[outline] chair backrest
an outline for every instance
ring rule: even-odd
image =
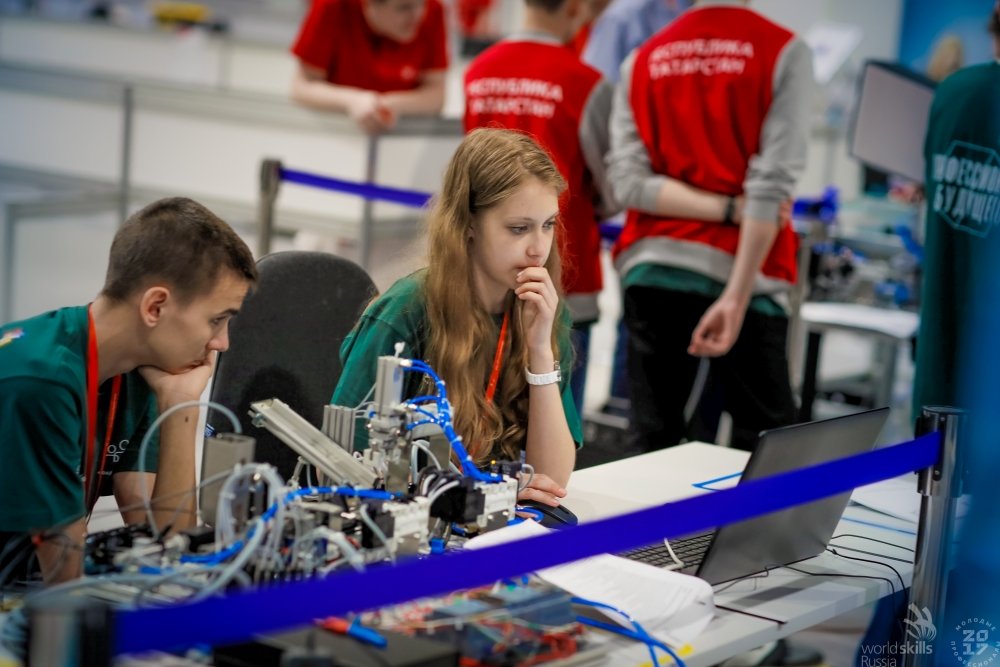
[[[211,392],[211,399],[235,411],[240,419],[244,433],[257,439],[256,460],[274,465],[285,479],[291,475],[298,457],[294,451],[264,429],[252,426],[248,413],[251,402],[277,397],[315,426],[321,427],[324,404],[329,402],[342,371],[339,352],[342,342],[378,290],[363,269],[349,260],[326,253],[301,251],[285,251],[264,256],[258,261],[259,283],[231,325],[229,350],[219,357]],[[210,412],[209,424],[219,432],[232,431],[229,421],[216,412]]]

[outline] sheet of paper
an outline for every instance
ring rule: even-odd
[[[886,480],[865,486],[856,488],[851,497],[852,501],[875,511],[916,524],[919,520],[920,500],[920,495],[917,491],[917,480],[915,475],[909,474],[903,476]]]
[[[576,596],[604,603],[627,612],[650,632],[663,639],[679,644],[688,643],[707,626],[714,614],[714,601],[712,587],[704,580],[612,555],[604,554],[536,572],[538,576]],[[543,534],[550,530],[532,521],[525,522],[484,534],[468,541],[464,547],[475,549]]]

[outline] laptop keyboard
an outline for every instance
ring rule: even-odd
[[[715,532],[706,533],[670,541],[671,546],[678,559],[683,563],[683,567],[693,567],[699,565],[703,559]],[[620,556],[659,567],[670,569],[679,569],[679,566],[675,563],[666,547],[661,543],[651,545],[619,553]]]

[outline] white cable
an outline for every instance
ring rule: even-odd
[[[342,532],[336,531],[324,526],[321,526],[314,529],[310,534],[316,534],[319,538],[324,538],[333,543],[340,551],[343,556],[352,567],[358,571],[365,571],[365,561],[363,556],[359,550],[353,546]],[[320,568],[320,571],[325,573],[333,568]]]
[[[260,545],[268,531],[268,524],[259,519],[255,524],[257,528],[237,556],[221,570],[216,579],[206,586],[193,597],[192,601],[200,600],[212,595],[241,572],[247,561]],[[212,573],[220,570],[213,569]]]
[[[431,505],[442,495],[448,491],[459,486],[460,482],[456,480],[450,482],[435,490],[428,496],[428,500]]]
[[[704,392],[707,383],[710,367],[710,359],[704,356],[699,362],[694,381],[683,411],[683,415],[685,424],[689,424],[692,418]]]
[[[529,487],[535,475],[534,467],[530,464],[524,463],[522,466],[522,470],[528,470],[529,476],[527,481],[523,487],[518,487],[518,493],[525,489]]]
[[[138,460],[138,467],[141,473],[145,468],[147,450],[152,435],[164,420],[177,411],[191,407],[204,407],[216,409],[230,420],[236,434],[242,434],[242,428],[237,417],[229,408],[216,402],[195,400],[182,402],[167,409],[156,418],[144,435],[139,449]],[[159,538],[159,531],[156,526],[152,508],[152,500],[149,493],[147,475],[139,474],[142,496],[147,517],[152,530],[154,539]]]
[[[438,470],[443,470],[443,469],[438,459],[423,440],[414,440],[411,444],[415,447],[425,452]]]
[[[376,535],[388,552],[390,556],[390,560],[395,561],[395,555],[392,549],[390,549],[389,541],[385,533],[369,515],[367,511],[367,506],[363,503],[358,506],[358,512],[362,520],[372,531]]]
[[[264,563],[269,562],[281,568],[282,558],[280,549],[281,545],[282,528],[285,524],[285,517],[288,504],[284,500],[288,492],[282,479],[274,467],[266,464],[261,464],[257,472],[264,480],[268,487],[268,494],[267,507],[276,506],[276,511],[270,524],[277,528],[270,531],[264,553]]]
[[[291,476],[287,481],[289,487],[296,488],[300,486],[298,479],[303,470],[306,465],[305,459],[300,455],[297,460]],[[306,480],[306,485],[309,485],[308,476]]]
[[[410,479],[415,480],[418,474],[418,460],[420,449],[415,445],[416,441],[411,442],[410,459]]]
[[[375,388],[374,383],[366,394],[361,400],[359,404],[353,409],[356,411],[362,408],[369,400],[373,396]]]
[[[248,485],[254,478],[259,475],[268,486],[267,508],[278,503],[275,519],[277,525],[283,525],[284,515],[284,503],[279,501],[286,494],[283,482],[273,467],[267,464],[250,463],[238,465],[220,488],[215,528],[216,532],[216,544],[223,547],[236,542],[235,525],[235,518],[232,514],[232,504],[238,496],[239,487],[245,480]]]
[[[132,601],[134,606],[139,607],[143,605],[145,596],[163,585],[170,583],[173,585],[189,588],[196,591],[204,588],[205,582],[192,578],[196,575],[207,572],[211,569],[206,567],[196,569],[176,571],[162,576],[157,580],[139,589]]]
[[[676,555],[667,539],[662,540],[671,558],[678,567],[684,567],[684,564]]]

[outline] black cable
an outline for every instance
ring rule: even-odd
[[[774,623],[781,627],[787,623],[787,621],[781,620],[747,611],[718,604],[714,605],[718,609],[722,609],[728,611],[737,613]]]
[[[728,583],[721,587],[713,587],[713,595],[723,592],[736,584],[752,580],[765,578],[769,577],[771,571],[777,569],[776,567],[767,567],[762,574],[756,574],[740,578]],[[716,608],[741,614],[768,621],[775,623],[780,627],[784,625],[787,621],[777,619],[770,617],[757,614],[743,610],[722,605],[716,604]]]
[[[713,588],[713,594],[717,594],[723,592],[736,584],[755,579],[761,579],[769,577],[770,573],[774,568],[769,567],[765,569],[763,574],[757,574],[740,578],[726,584],[719,588]]]
[[[833,545],[838,549],[844,549],[877,557],[912,565],[914,561],[906,559],[890,556],[879,553],[842,545]]]
[[[882,561],[867,559],[844,555],[839,553],[831,547],[827,547],[827,551],[838,557],[887,567],[895,573],[901,585],[901,592],[907,588],[899,571],[891,565]],[[895,594],[895,590],[893,590],[893,594]]]
[[[850,537],[867,540],[890,546],[910,552],[914,552],[916,551],[912,548],[900,545],[887,541],[861,535],[847,533],[832,536],[830,541],[843,537]]]
[[[889,585],[892,591],[892,596],[896,594],[894,582],[889,578],[870,575],[856,575],[831,572],[810,572],[786,564],[785,568],[805,575],[814,576],[843,577],[841,578],[857,578],[870,579],[884,581]]]

